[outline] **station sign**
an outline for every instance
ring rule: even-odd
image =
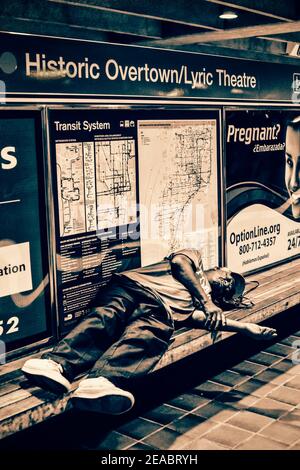
[[[50,98],[69,97],[76,101],[94,97],[150,97],[158,99],[200,99],[242,101],[247,100],[256,100],[297,102],[299,98],[299,84],[300,70],[299,66],[270,63],[201,54],[200,53],[135,46],[28,35],[0,33],[0,80],[7,97],[15,97]]]

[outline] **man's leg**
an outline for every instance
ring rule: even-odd
[[[95,362],[110,346],[121,335],[136,304],[136,300],[125,290],[123,286],[114,282],[109,284],[97,301],[97,307],[92,309],[85,319],[81,322],[63,339],[58,344],[51,353],[46,354],[43,357],[49,358],[62,365],[68,377],[73,380],[75,376],[88,370],[93,366]]]
[[[129,380],[147,374],[156,364],[168,348],[173,331],[173,327],[165,321],[154,314],[148,315],[146,313],[129,324],[118,341],[113,344],[101,357],[95,364],[88,377],[96,377],[103,376],[120,386],[127,386]]]
[[[41,359],[33,359],[26,362],[22,369],[26,376],[34,381],[41,386],[59,392],[65,391],[69,388],[68,381],[72,381],[75,376],[86,371],[92,367],[97,359],[109,348],[112,343],[118,339],[124,330],[130,316],[137,304],[137,300],[133,298],[132,294],[120,283],[113,280],[101,294],[97,300],[98,306],[92,310],[90,314],[83,320],[62,340],[56,345],[52,352],[44,354]],[[57,377],[62,387],[56,387],[56,383],[55,377]],[[61,374],[67,379],[66,383],[59,378]],[[50,361],[43,361],[43,359],[50,359]]]
[[[153,369],[168,347],[174,329],[167,314],[162,307],[156,307],[156,312],[149,311],[149,306],[140,305],[139,309],[134,314],[135,319],[129,323],[119,340],[110,347],[95,364],[90,373],[88,379],[83,380],[75,392],[73,399],[74,405],[82,409],[114,414],[119,414],[129,410],[134,405],[134,396],[127,391],[130,386],[130,380],[145,375]],[[139,316],[138,311],[144,313]]]

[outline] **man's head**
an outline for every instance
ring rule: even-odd
[[[212,291],[212,297],[213,301],[216,301],[221,304],[225,304],[236,303],[240,301],[245,289],[245,279],[239,274],[231,271],[227,268],[223,267],[216,267],[205,272],[211,287]]]
[[[287,123],[286,136],[285,157],[286,155],[285,177],[285,181],[288,192],[291,199],[291,205],[292,209],[293,217],[297,219],[300,218],[300,116],[291,121]]]

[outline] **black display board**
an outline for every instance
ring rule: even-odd
[[[0,279],[0,340],[5,342],[7,352],[37,341],[50,335],[50,305],[47,238],[44,181],[43,155],[41,137],[41,112],[26,110],[0,110],[0,117]]]
[[[296,122],[287,130],[288,122],[300,120],[300,110],[269,109],[257,110],[235,110],[226,110],[226,179],[227,189],[226,193],[227,205],[227,263],[230,268],[239,272],[251,272],[300,255],[300,125]]]
[[[147,47],[48,37],[41,36],[0,33],[0,42],[5,45],[0,64],[0,80],[5,81],[7,97],[16,95],[19,100],[25,97],[48,97],[59,102],[62,97],[70,97],[74,102],[87,97],[153,97],[157,99],[183,99],[197,98],[213,100],[247,101],[252,100],[269,102],[274,101],[299,102],[300,84],[299,67],[294,65],[262,62],[188,52]]]
[[[211,267],[219,263],[220,187],[218,163],[220,142],[219,135],[220,118],[218,110],[114,109],[76,109],[50,109],[48,115],[53,182],[53,192],[56,238],[56,268],[57,301],[61,333],[65,332],[94,305],[96,296],[100,289],[106,285],[113,273],[130,269],[161,260],[168,252],[182,246],[204,248],[207,262]]]

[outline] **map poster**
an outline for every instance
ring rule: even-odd
[[[51,149],[56,235],[57,298],[62,332],[67,331],[79,318],[88,313],[99,290],[107,284],[113,273],[140,266],[140,251],[137,212],[138,197],[137,182],[137,123],[133,113],[128,110],[71,110],[49,110],[49,118]]]
[[[243,273],[248,273],[299,256],[300,252],[300,110],[266,110],[227,110],[226,115],[226,176],[227,188],[226,192],[227,206],[227,265],[233,270]]]
[[[166,113],[159,118],[138,120],[140,206],[148,216],[141,219],[141,253],[142,265],[157,262],[171,252],[183,247],[201,249],[205,269],[219,265],[218,235],[219,217],[219,184],[218,171],[219,121],[217,112],[200,111],[188,112],[180,111],[180,113]]]
[[[21,348],[51,336],[50,303],[49,286],[47,234],[46,225],[43,161],[43,154],[41,142],[41,112],[32,110],[8,109],[0,111],[0,271],[0,346],[4,344],[7,352]],[[4,360],[1,356],[2,348],[0,355],[0,363]]]

